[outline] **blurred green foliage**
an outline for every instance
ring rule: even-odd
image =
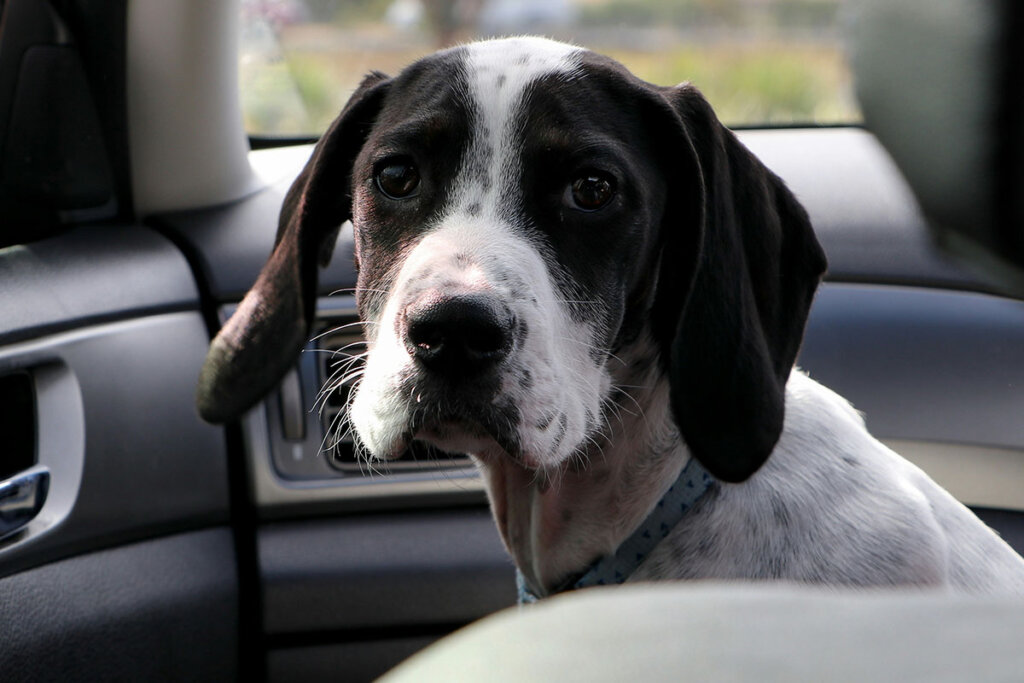
[[[557,28],[549,33],[615,57],[641,78],[665,86],[688,80],[702,90],[725,123],[735,126],[778,124],[851,123],[861,120],[852,92],[851,78],[838,37],[837,22],[840,0],[588,0],[578,3],[579,25]],[[257,135],[310,135],[324,130],[366,72],[376,69],[391,73],[433,49],[435,39],[426,19],[420,27],[399,29],[382,20],[394,0],[304,0],[304,20],[273,28],[272,51],[265,42],[248,62],[243,52],[241,75],[246,129]]]
[[[309,20],[315,22],[333,22],[341,24],[353,22],[378,21],[383,17],[393,0],[303,0],[309,14]]]
[[[606,0],[582,5],[580,18],[581,24],[591,26],[623,25],[628,26],[673,26],[683,29],[692,29],[696,27],[724,27],[733,28],[763,26],[767,23],[775,27],[794,28],[827,28],[834,27],[841,0],[775,0],[771,2],[752,3],[748,0]]]
[[[652,83],[670,86],[686,80],[701,89],[722,120],[729,125],[843,123],[860,121],[860,115],[853,98],[843,55],[837,48],[810,44],[791,44],[776,42],[742,42],[744,43],[686,46],[655,55],[609,50],[608,54],[628,65],[638,76]]]

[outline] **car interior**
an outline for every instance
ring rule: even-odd
[[[749,680],[819,679],[821,671],[846,672],[842,680],[871,679],[882,661],[895,676],[934,656],[937,678],[955,680],[965,669],[939,666],[958,647],[990,664],[975,681],[1024,670],[1021,652],[1007,644],[1024,632],[1024,604],[846,596],[753,586],[637,587],[555,599],[526,616],[515,609],[515,570],[494,528],[481,482],[469,458],[422,450],[387,465],[357,459],[351,439],[327,440],[347,401],[346,386],[325,394],[320,389],[362,347],[354,300],[351,226],[342,229],[331,263],[322,270],[313,338],[280,386],[239,422],[214,427],[198,418],[195,385],[210,341],[253,282],[273,247],[283,195],[312,152],[311,138],[249,139],[238,95],[240,3],[154,0],[0,0],[0,669],[3,680],[373,680],[433,643],[434,647],[395,671],[395,680],[621,680],[635,660],[630,639],[669,637],[638,625],[658,618],[689,644],[646,656],[640,679],[667,678],[687,656],[699,660],[694,675]],[[797,366],[853,402],[875,436],[918,465],[1024,554],[1024,73],[1024,11],[1014,2],[866,0],[857,4],[848,31],[863,124],[746,126],[736,130],[742,142],[787,183],[807,209],[829,260],[829,272],[815,299]],[[844,650],[808,665],[807,653],[829,638],[878,653],[857,659]],[[445,636],[498,612],[455,637]]]

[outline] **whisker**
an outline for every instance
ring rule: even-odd
[[[329,296],[334,296],[349,293],[353,294],[366,292],[367,293],[389,294],[390,292],[386,290],[364,287],[349,287],[347,288],[340,288],[330,292]]]
[[[326,336],[343,331],[349,328],[357,326],[375,325],[379,325],[380,321],[359,320],[358,320],[326,329],[310,339],[309,341],[317,341]]]
[[[332,395],[339,390],[346,388],[347,385],[361,379],[364,374],[364,370],[360,368],[352,371],[340,379],[324,385],[318,394],[310,411],[316,411],[321,415]],[[355,391],[353,387],[348,387],[350,395]]]
[[[339,374],[343,374],[348,372],[359,365],[365,366],[366,352],[359,354],[339,354],[343,357],[333,365],[331,374],[324,382],[325,385],[334,380]]]
[[[636,407],[641,418],[646,422],[646,416],[642,406],[630,392],[623,390],[618,387],[613,388],[620,394],[628,398]],[[619,404],[622,410],[626,410],[625,407]],[[634,413],[628,413],[632,415]]]

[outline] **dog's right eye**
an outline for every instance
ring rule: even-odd
[[[384,195],[392,199],[405,199],[413,196],[417,193],[420,183],[420,175],[415,165],[409,161],[388,162],[378,169],[375,177],[378,188]]]
[[[566,189],[566,198],[570,205],[584,212],[592,212],[597,211],[604,207],[614,198],[616,190],[614,179],[606,174],[599,172],[588,172],[574,180]]]

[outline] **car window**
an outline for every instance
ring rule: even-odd
[[[540,34],[587,47],[618,59],[644,80],[665,85],[691,81],[705,93],[724,122],[733,127],[858,123],[861,117],[852,92],[852,79],[840,38],[841,0],[243,0],[241,4],[240,82],[246,129],[253,137],[312,137],[325,129],[365,74],[373,70],[394,74],[411,61],[442,47],[489,36]]]

